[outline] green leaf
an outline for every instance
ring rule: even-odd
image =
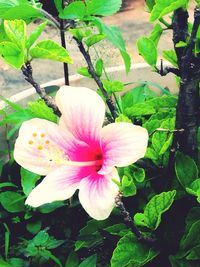
[[[29,232],[33,234],[37,234],[41,229],[42,224],[41,221],[34,221],[36,222],[31,222],[26,225],[26,228]]]
[[[102,81],[103,83],[104,89],[110,94],[117,92],[120,92],[124,90],[124,86],[122,82],[118,81],[112,81],[104,80]]]
[[[174,50],[165,50],[164,52],[163,50],[163,55],[164,59],[165,59],[170,62],[173,66],[178,67],[177,58],[176,54]]]
[[[49,239],[49,234],[45,231],[43,230],[39,232],[33,239],[34,240],[32,240],[35,246],[42,246],[46,245]]]
[[[104,64],[102,59],[101,58],[97,60],[95,66],[95,71],[98,77],[101,77],[102,75],[103,70],[103,66]]]
[[[23,50],[25,46],[26,38],[26,23],[22,20],[5,20],[4,23],[4,28],[7,35],[11,42],[16,44],[19,48]]]
[[[155,0],[155,4],[151,12],[150,21],[152,22],[162,17],[167,14],[168,14],[181,7],[186,8],[188,1],[189,0]]]
[[[60,18],[63,19],[82,19],[86,14],[86,7],[82,1],[76,1],[71,3],[64,8],[59,15]]]
[[[157,62],[157,49],[154,43],[150,38],[144,37],[140,37],[137,41],[137,46],[139,54],[143,57],[148,64],[152,66],[155,66]]]
[[[126,72],[127,74],[130,70],[131,64],[131,59],[129,55],[126,50],[125,42],[120,31],[118,27],[114,26],[110,26],[106,25],[99,19],[95,18],[95,19],[91,20],[98,25],[100,25],[102,33],[103,33],[107,36],[107,40],[109,40],[114,46],[118,48],[120,52],[124,62],[126,68]]]
[[[96,267],[97,257],[97,255],[95,254],[93,255],[92,255],[83,261],[77,266],[79,267]]]
[[[200,258],[200,245],[196,245],[198,246],[193,247],[190,251],[186,258],[188,260],[199,260]]]
[[[198,245],[199,245],[200,233],[200,220],[194,222],[190,228],[189,228],[188,232],[182,239],[180,243],[180,248],[183,250],[188,250]]]
[[[148,10],[148,11],[152,11],[153,7],[155,4],[155,0],[146,0],[145,3]]]
[[[198,169],[196,164],[195,161],[188,156],[180,152],[178,152],[176,153],[175,162],[175,169],[176,175],[181,185],[185,188],[190,186],[192,182],[198,178]]]
[[[13,267],[24,267],[24,261],[22,259],[18,258],[11,258],[10,257],[9,262]]]
[[[161,221],[161,217],[164,212],[168,210],[171,206],[173,204],[176,193],[176,189],[172,191],[164,192],[160,193],[162,194],[156,195],[149,201],[144,210],[145,219],[145,223],[153,230],[157,229]]]
[[[137,190],[133,180],[132,177],[129,177],[125,175],[122,177],[121,186],[121,187],[123,194],[124,197],[128,197],[136,195]]]
[[[125,113],[127,116],[134,117],[138,117],[142,116],[151,115],[156,113],[156,109],[150,104],[146,103],[137,103],[139,104],[135,104],[133,107],[127,108],[125,109]]]
[[[3,182],[5,183],[0,183],[0,189],[6,187],[18,187],[16,185],[10,182]],[[0,173],[1,175],[1,171]]]
[[[48,121],[57,122],[57,116],[56,116],[51,108],[47,106],[44,100],[37,100],[39,101],[29,102],[28,104],[28,108],[33,115],[35,117],[48,120]]]
[[[35,186],[36,182],[39,180],[40,176],[37,174],[31,172],[21,167],[21,173],[20,171],[21,177],[21,182],[24,194],[27,196],[29,195],[32,190]]]
[[[200,179],[198,179],[194,180],[187,188],[186,186],[186,190],[188,193],[197,197],[197,200],[200,204]]]
[[[63,8],[62,7],[62,0],[54,0],[54,3],[58,12],[60,13],[61,12]]]
[[[68,63],[72,63],[72,60],[69,55],[66,49],[63,48],[63,47],[51,40],[44,40],[39,42],[38,41],[37,45],[30,49],[30,54],[33,58],[37,58],[48,59],[56,61]]]
[[[134,169],[133,174],[134,179],[138,182],[141,183],[144,181],[145,177],[145,170],[142,168],[138,168],[138,167]]]
[[[122,4],[122,0],[87,0],[86,2],[87,10],[87,14],[90,15],[96,15],[105,16],[109,16],[114,14],[120,10]]]
[[[45,214],[50,213],[57,209],[66,205],[63,201],[54,201],[56,202],[45,204],[43,205],[38,208],[41,213]]]
[[[111,261],[111,267],[129,267],[127,266],[134,267],[138,267],[143,266],[147,263],[149,262],[159,254],[157,251],[138,241],[137,240],[133,233],[130,232],[120,239],[113,253]]]
[[[50,249],[54,249],[60,246],[64,243],[65,243],[65,240],[58,240],[53,237],[50,237],[48,241],[48,245],[47,243],[46,248],[52,250]]]
[[[154,43],[157,48],[158,43],[163,32],[163,30],[160,24],[156,24],[153,29],[149,37],[149,39],[151,39]]]
[[[25,206],[24,205],[24,196],[21,195],[15,192],[9,191],[1,193],[0,194],[0,202],[3,207],[8,211],[12,213],[24,211]]]
[[[186,47],[187,45],[187,43],[182,41],[180,41],[174,46],[178,48],[182,47]]]
[[[125,224],[121,223],[120,224],[116,224],[111,226],[109,226],[103,229],[108,232],[112,235],[114,235],[122,237],[126,234],[129,230]]]
[[[106,35],[104,34],[97,34],[89,37],[85,40],[85,44],[89,47],[90,47],[99,42],[105,39],[106,37]]]
[[[30,34],[26,42],[26,48],[29,49],[35,42],[39,37],[44,30],[48,22],[49,21],[46,21],[42,23],[33,30]]]
[[[87,67],[82,67],[78,69],[77,72],[79,74],[83,76],[91,78],[92,77],[90,73],[89,72]]]
[[[142,213],[136,213],[134,216],[134,220],[135,224],[139,226],[143,226],[148,227],[148,226],[145,222],[145,215]]]
[[[23,51],[20,50],[16,44],[9,42],[1,42],[0,45],[0,57],[8,64],[17,69],[21,69],[21,68],[24,63],[24,55]]]
[[[65,267],[78,267],[79,261],[77,254],[73,251],[69,254],[69,255],[67,260],[65,264]]]
[[[0,266],[3,267],[14,267],[12,265],[5,261],[1,259],[0,260]]]

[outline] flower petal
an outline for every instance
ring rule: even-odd
[[[112,171],[112,172],[104,176],[94,173],[89,176],[81,181],[79,187],[79,199],[81,204],[88,214],[93,218],[97,220],[103,220],[109,217],[110,214],[112,210],[115,205],[115,198],[118,194],[119,190],[118,186],[111,180],[114,179],[118,181],[119,181],[119,177],[116,169],[114,167]]]
[[[14,157],[18,164],[32,172],[42,175],[46,175],[56,168],[64,164],[66,164],[69,159],[76,158],[77,153],[80,159],[82,158],[87,160],[86,156],[88,155],[87,151],[88,145],[80,142],[70,133],[63,129],[59,128],[59,126],[52,122],[46,120],[40,119],[31,119],[31,120],[24,122],[20,128],[19,135],[16,141],[14,151]]]
[[[107,173],[113,166],[122,167],[129,165],[135,162],[144,156],[147,148],[148,140],[148,134],[146,129],[140,126],[136,126],[130,123],[120,122],[122,123],[113,123],[108,125],[103,128],[101,133],[102,137],[101,141],[102,143],[103,165],[101,169],[98,173],[101,174]]]
[[[62,119],[64,123],[67,128],[76,138],[85,142],[90,145],[94,146],[98,146],[100,137],[100,131],[103,123],[105,112],[105,105],[101,97],[94,91],[90,89],[82,87],[63,86],[58,90],[56,97],[56,102],[62,114]]]
[[[39,185],[35,187],[29,195],[25,203],[25,204],[29,205],[33,207],[37,207],[47,203],[50,203],[54,201],[58,201],[67,199],[71,197],[77,189],[81,179],[87,176],[91,173],[91,168],[87,167],[78,167],[80,168],[69,166],[61,166],[59,168],[47,175]]]

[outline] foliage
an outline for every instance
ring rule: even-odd
[[[118,80],[112,80],[106,73],[104,60],[97,54],[96,58],[90,58],[90,53],[97,43],[109,41],[121,53],[127,74],[131,66],[131,58],[127,51],[124,39],[118,27],[105,24],[101,17],[112,15],[119,11],[122,4],[122,0],[73,0],[63,7],[62,0],[54,0],[58,15],[53,21],[50,16],[46,17],[40,1],[32,0],[0,0],[0,58],[13,68],[23,71],[33,61],[47,59],[71,64],[73,60],[66,49],[54,41],[39,39],[48,25],[57,26],[59,19],[64,20],[66,33],[83,47],[91,62],[77,70],[79,74],[98,81],[99,93],[106,102],[111,98],[115,100],[116,117],[114,122],[127,122],[141,125],[147,129],[149,136],[148,147],[144,158],[129,166],[118,168],[120,181],[113,180],[119,187],[124,204],[130,216],[124,220],[118,208],[114,208],[110,217],[103,221],[91,220],[81,207],[76,194],[67,201],[57,201],[34,209],[24,204],[26,198],[43,177],[18,166],[13,159],[14,141],[23,122],[36,117],[57,123],[58,115],[47,104],[45,98],[27,103],[25,107],[0,97],[7,106],[0,111],[0,127],[5,133],[7,148],[0,151],[0,187],[0,266],[7,267],[49,266],[72,267],[119,267],[161,266],[184,267],[200,267],[200,231],[200,190],[199,161],[187,155],[187,151],[181,151],[173,144],[174,136],[183,129],[177,129],[176,118],[177,108],[180,104],[178,97],[171,94],[166,88],[149,81],[133,82],[130,90],[126,90],[127,85]],[[158,52],[160,39],[165,31],[171,30],[175,19],[174,12],[187,10],[189,0],[145,0],[153,31],[147,36],[141,36],[137,41],[138,52],[154,71],[163,74],[158,68]],[[179,51],[185,51],[191,44],[190,37],[193,25],[188,23],[189,34],[186,39],[178,42],[174,45],[175,49],[162,51],[162,57],[172,64],[175,69],[180,71]],[[194,49],[190,49],[193,58],[198,61],[200,48],[200,30],[198,29],[193,39]],[[27,35],[29,24],[37,19],[34,30]],[[112,120],[112,113],[107,109],[107,122]],[[200,149],[200,129],[198,135],[198,154]],[[134,226],[142,236],[138,237]],[[176,71],[177,81],[181,80]],[[93,64],[93,73],[89,64]]]

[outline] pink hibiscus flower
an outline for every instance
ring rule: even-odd
[[[123,122],[119,123],[112,123],[102,128],[105,112],[105,105],[102,99],[95,91],[85,88],[77,87],[63,86],[57,93],[56,98],[56,102],[62,114],[58,125],[52,122],[42,119],[35,118],[25,122],[21,126],[14,150],[14,158],[20,165],[28,170],[38,174],[46,176],[39,185],[34,188],[26,200],[26,204],[35,207],[55,201],[68,199],[79,189],[79,199],[81,204],[88,214],[95,219],[100,220],[106,219],[110,214],[115,204],[115,198],[119,190],[118,186],[112,181],[114,179],[119,181],[119,176],[115,167],[123,167],[135,162],[144,156],[147,147],[148,137],[147,131],[142,127]]]

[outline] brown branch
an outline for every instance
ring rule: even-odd
[[[138,241],[151,244],[155,244],[157,243],[157,239],[145,236],[142,233],[137,227],[134,223],[129,213],[126,209],[122,201],[121,197],[122,197],[121,193],[119,193],[115,199],[115,202],[116,206],[120,211],[122,216],[123,216],[125,224],[127,225],[135,235]]]
[[[25,80],[31,84],[35,89],[37,93],[44,101],[48,107],[52,108],[54,112],[57,116],[61,116],[61,114],[58,108],[54,102],[52,98],[47,95],[46,94],[43,88],[41,88],[39,84],[34,80],[32,73],[32,67],[30,62],[27,62],[21,69],[24,76],[25,76]]]
[[[98,76],[96,74],[91,58],[89,54],[85,49],[83,43],[78,40],[77,38],[73,37],[77,44],[79,49],[88,65],[88,70],[92,77],[95,81],[102,93],[106,100],[107,105],[111,113],[114,120],[117,116],[117,114],[115,106],[112,100],[109,96],[105,89],[104,88],[102,83]]]

